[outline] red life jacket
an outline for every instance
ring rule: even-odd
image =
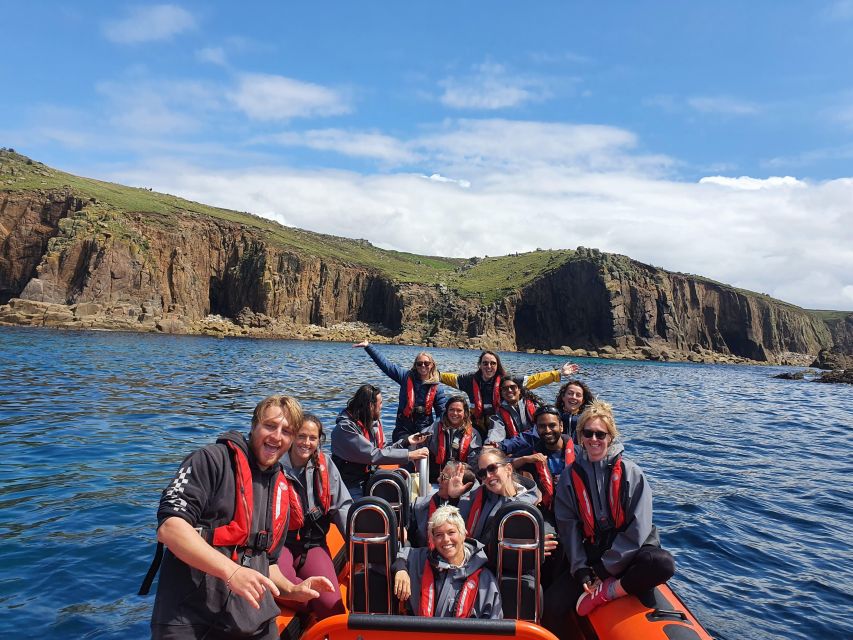
[[[442,424],[440,422],[438,432],[438,438],[436,458],[436,462],[439,466],[443,465],[447,461],[446,444],[446,439],[445,434],[450,434],[442,428]],[[466,461],[468,452],[473,436],[473,429],[468,429],[463,435],[460,443],[458,460],[462,462]]]
[[[584,538],[591,543],[595,543],[596,522],[594,510],[592,506],[588,484],[585,474],[581,474],[574,464],[571,470],[571,484],[574,490],[583,527]],[[623,494],[625,488],[622,481],[624,473],[624,465],[620,456],[614,463],[611,471],[607,493],[610,513],[615,529],[621,529],[625,523],[625,517],[624,502],[627,498]]]
[[[412,374],[409,374],[406,378],[407,402],[402,414],[407,418],[411,418],[415,405],[415,399],[414,384]],[[426,394],[425,401],[425,415],[429,416],[432,412],[433,404],[438,388],[438,384],[430,384]]]
[[[476,374],[472,379],[472,388],[473,402],[472,413],[476,418],[480,418],[483,414],[484,406],[479,380]],[[496,374],[493,379],[494,383],[492,396],[492,407],[497,408],[500,404],[500,390],[501,376]]]
[[[481,485],[474,492],[469,513],[466,522],[466,528],[468,536],[473,537],[473,531],[479,519],[483,506],[485,488]]]
[[[225,441],[234,464],[235,482],[235,504],[234,515],[230,523],[216,527],[213,531],[212,545],[216,547],[234,547],[231,558],[237,561],[237,548],[246,546],[250,543],[250,538],[254,507],[252,477],[248,459],[244,451],[231,441]],[[268,532],[267,552],[275,549],[287,529],[294,530],[302,527],[303,521],[301,505],[295,491],[291,490],[283,472],[280,469],[274,481],[271,519],[272,523],[272,531]]]
[[[499,405],[498,412],[506,428],[506,437],[509,438],[515,437],[522,430],[516,426],[511,413],[507,409]],[[529,399],[524,399],[520,410],[524,410],[527,412],[528,422],[529,425],[533,425],[532,418],[536,410],[534,403]]]
[[[313,473],[315,499],[319,504],[324,514],[328,512],[331,505],[331,497],[329,475],[328,462],[325,455],[322,451],[317,451],[317,464]]]
[[[371,444],[373,441],[371,434],[372,429],[368,429],[360,420],[356,420],[352,415],[347,412],[350,417],[361,430],[363,435]],[[376,431],[376,446],[379,448],[385,448],[384,434],[380,419],[376,421],[378,424],[378,428]]]
[[[554,485],[554,478],[548,467],[547,462],[537,461],[534,465],[536,470],[542,495],[542,505],[549,510],[552,506],[555,488]],[[573,442],[570,440],[564,443],[564,458],[566,469],[570,467],[575,459]]]
[[[483,569],[478,569],[467,578],[458,596],[454,613],[455,618],[469,618],[472,614],[478,590],[480,573]],[[420,616],[431,617],[435,616],[435,580],[431,564],[428,557],[425,563],[421,583]]]

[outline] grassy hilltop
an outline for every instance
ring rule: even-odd
[[[543,250],[497,257],[463,259],[421,255],[381,249],[364,240],[357,240],[313,232],[286,226],[255,215],[211,206],[143,188],[136,188],[77,176],[54,169],[5,148],[0,153],[0,191],[30,191],[67,190],[84,201],[95,199],[101,207],[108,207],[115,213],[155,213],[160,224],[172,214],[193,214],[244,225],[258,230],[270,244],[320,258],[377,269],[395,282],[406,283],[442,284],[464,297],[476,297],[487,303],[499,299],[563,264],[576,253],[570,250]]]

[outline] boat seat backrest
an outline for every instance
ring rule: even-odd
[[[397,523],[401,527],[398,531],[398,539],[402,539],[402,528],[408,525],[410,517],[410,492],[407,481],[398,470],[379,469],[372,476],[366,485],[365,495],[368,495],[381,498],[388,502],[394,511],[397,519]]]
[[[497,568],[496,574],[501,593],[504,617],[528,620],[538,623],[541,617],[542,595],[540,582],[541,574],[541,565],[544,560],[544,522],[538,509],[534,506],[513,501],[501,507],[495,515],[494,539],[490,546],[490,557],[494,558]]]
[[[393,594],[391,568],[398,550],[397,524],[395,512],[386,500],[372,496],[366,496],[355,501],[350,508],[347,519],[348,547],[350,562],[350,584],[348,594],[348,609],[354,613],[377,613],[392,614],[396,609],[397,603]]]

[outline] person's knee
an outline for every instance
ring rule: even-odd
[[[675,572],[675,563],[674,558],[671,553],[663,549],[658,549],[658,551],[655,555],[655,564],[661,577],[661,583],[666,582],[674,576]]]

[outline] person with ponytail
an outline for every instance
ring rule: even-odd
[[[402,547],[392,568],[394,576],[394,593],[398,599],[407,603],[407,607],[413,615],[431,617],[498,619],[503,617],[500,593],[495,576],[486,566],[488,561],[482,543],[467,538],[465,523],[456,507],[447,504],[435,510],[428,522],[429,547]]]
[[[433,423],[434,419],[441,416],[445,407],[446,399],[439,383],[439,376],[434,358],[426,352],[420,352],[415,358],[412,367],[408,370],[387,360],[376,348],[366,340],[353,345],[353,348],[363,348],[385,374],[400,385],[399,398],[395,426],[391,437],[393,441],[425,430]]]
[[[294,436],[294,443],[289,452],[282,457],[282,464],[291,471],[291,485],[297,493],[302,507],[303,519],[302,527],[289,532],[278,561],[282,574],[295,584],[312,575],[326,576],[334,587],[333,591],[321,593],[319,597],[300,606],[298,610],[307,610],[322,619],[345,611],[334,565],[326,540],[326,536],[333,522],[345,539],[347,515],[353,501],[337,468],[328,455],[321,450],[327,436],[319,419],[314,414],[306,413]]]
[[[652,521],[652,491],[641,469],[625,457],[610,405],[601,401],[594,401],[584,411],[578,423],[579,445],[575,446],[575,460],[560,476],[554,501],[554,512],[561,540],[566,550],[570,569],[556,580],[546,594],[543,624],[559,637],[571,637],[565,629],[565,615],[557,615],[555,608],[575,600],[578,616],[586,616],[598,607],[618,598],[645,593],[671,578],[675,570],[673,556],[661,548],[658,533]]]
[[[440,472],[449,461],[458,461],[466,463],[472,466],[476,463],[477,458],[482,447],[482,439],[473,427],[471,419],[471,413],[467,398],[463,395],[459,394],[450,397],[446,405],[444,414],[431,425],[430,439],[427,445],[430,453],[430,461],[429,478],[431,483],[436,483]]]

